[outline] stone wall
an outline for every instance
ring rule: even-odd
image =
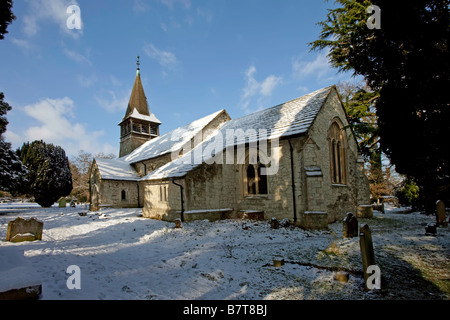
[[[344,184],[333,184],[331,178],[330,151],[328,136],[328,131],[333,121],[338,119],[345,128],[348,124],[345,112],[341,106],[340,100],[336,91],[332,90],[327,100],[315,120],[309,132],[309,137],[317,147],[314,148],[314,152],[305,152],[303,159],[304,163],[303,168],[315,166],[319,167],[322,173],[322,177],[308,177],[306,185],[309,192],[307,199],[309,200],[306,211],[323,211],[328,213],[328,223],[343,219],[346,212],[356,212],[358,204],[369,204],[368,181],[363,171],[363,164],[359,161],[358,148],[356,141],[353,136],[350,129],[346,129],[347,144],[346,147],[346,180]],[[313,185],[310,187],[310,180]]]
[[[142,207],[144,195],[142,185],[135,181],[105,180],[101,178],[97,165],[94,163],[91,168],[90,179],[90,205],[92,211],[96,211],[103,207],[129,208]],[[124,191],[125,199],[122,199],[122,192]]]
[[[184,211],[205,211],[231,208],[233,212],[229,216],[237,216],[239,212],[245,211],[264,212],[265,219],[276,218],[280,220],[286,218],[293,222],[295,212],[297,219],[296,223],[306,228],[322,228],[328,223],[343,219],[347,211],[356,212],[358,205],[369,203],[368,181],[363,172],[363,164],[358,156],[357,144],[350,131],[346,130],[347,140],[346,149],[345,184],[332,184],[331,175],[328,130],[334,119],[338,118],[344,127],[349,124],[336,91],[332,90],[327,100],[315,120],[307,135],[279,141],[278,150],[280,157],[276,174],[267,176],[268,193],[263,195],[246,195],[244,191],[244,183],[245,167],[235,151],[234,164],[203,164],[190,171],[184,179],[177,180],[184,186]],[[167,181],[146,181],[145,188],[144,216],[172,221],[180,217],[181,205],[180,188]],[[160,187],[168,184],[168,199],[162,202],[159,197]],[[295,211],[292,187],[292,173],[294,177],[295,189]],[[293,172],[291,168],[291,147],[293,159]]]

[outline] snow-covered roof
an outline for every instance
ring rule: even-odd
[[[133,109],[132,113],[123,118],[119,124],[119,125],[125,121],[126,119],[131,118],[138,119],[155,123],[161,124],[161,122],[154,114],[150,112],[150,115],[146,115],[140,114],[138,110],[137,109]]]
[[[102,179],[107,180],[115,180],[132,181],[136,181],[140,179],[140,177],[134,169],[130,164],[122,160],[118,159],[108,159],[96,158],[95,160]]]
[[[175,152],[182,149],[183,146],[198,134],[213,120],[226,110],[223,109],[178,128],[145,143],[129,154],[119,159],[129,163],[134,163],[145,160],[154,158],[168,153]]]
[[[303,134],[308,131],[330,92],[335,86],[329,86],[288,102],[229,121],[224,124],[217,130],[216,134],[209,138],[195,148],[178,159],[168,163],[142,178],[142,180],[152,180],[183,177],[190,171],[208,159],[201,158],[199,162],[198,156],[203,156],[203,150],[212,148],[210,144],[215,144],[221,139],[216,139],[217,135],[221,135],[223,143],[222,151],[227,147],[234,145],[256,141],[260,139],[259,135],[263,129],[266,131],[268,140]],[[228,130],[233,131],[242,130],[247,133],[231,141],[226,138]],[[213,148],[217,151],[217,147]]]

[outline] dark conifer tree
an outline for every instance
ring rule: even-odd
[[[8,122],[6,118],[7,112],[11,110],[11,106],[6,102],[4,100],[4,94],[0,92],[0,190],[7,191],[14,194],[19,193],[25,193],[27,180],[26,179],[27,169],[21,162],[18,156],[11,148],[11,144],[5,141],[3,134],[5,133]]]
[[[431,212],[437,199],[450,200],[450,150],[448,140],[450,136],[450,99],[447,91],[450,86],[450,17],[448,0],[419,0],[415,1],[403,0],[375,0],[371,1],[353,0],[339,0],[340,7],[330,10],[326,20],[319,23],[322,28],[320,38],[310,44],[313,49],[329,49],[329,58],[332,65],[342,71],[353,70],[354,74],[363,76],[372,90],[380,94],[375,103],[381,148],[396,167],[397,172],[413,177],[424,193],[424,203]],[[375,5],[381,9],[379,29],[369,29],[367,22],[371,14],[366,12],[369,5]]]
[[[35,141],[31,143],[25,143],[22,147],[20,153],[20,157],[22,161],[27,167],[29,171],[27,176],[29,183],[30,192],[34,197],[36,202],[43,207],[49,207],[61,197],[69,195],[72,190],[72,176],[69,165],[69,162],[64,150],[60,147],[52,144],[47,144],[42,141]]]

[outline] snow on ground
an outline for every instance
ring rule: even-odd
[[[220,299],[256,300],[265,299],[449,299],[450,295],[450,228],[438,228],[438,236],[425,236],[425,224],[435,222],[434,217],[417,213],[401,214],[389,207],[385,215],[375,211],[373,219],[359,219],[360,224],[367,223],[371,227],[377,263],[381,270],[382,290],[366,293],[363,288],[362,266],[358,238],[342,239],[342,222],[331,224],[328,231],[307,231],[297,228],[270,229],[269,222],[228,220],[215,222],[199,221],[184,223],[182,229],[175,229],[174,224],[140,217],[141,209],[104,209],[98,213],[88,212],[86,216],[80,216],[78,212],[87,212],[82,208],[21,208],[0,204],[0,255],[5,255],[11,247],[22,251],[42,281],[42,299],[163,299],[167,300]],[[15,243],[5,242],[7,223],[19,216],[26,218],[36,217],[45,223],[42,241]],[[71,275],[65,272],[70,265],[79,265],[81,272],[81,290],[68,290],[66,282]],[[333,279],[338,268],[350,272],[349,282],[344,284]],[[285,259],[286,263],[280,268],[273,267],[273,258]]]

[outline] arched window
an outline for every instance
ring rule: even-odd
[[[122,200],[126,200],[126,191],[124,190],[122,190],[121,194],[121,198]]]
[[[337,184],[346,184],[347,165],[346,154],[346,147],[347,143],[345,131],[338,121],[334,121],[330,127],[329,131],[330,151],[330,169],[331,179],[332,183]]]
[[[258,156],[258,162],[255,164],[248,164],[248,159],[247,159],[244,172],[245,176],[244,177],[244,189],[246,195],[263,195],[268,194],[268,188],[267,175],[262,175],[262,168],[265,168],[265,165],[260,162]]]

